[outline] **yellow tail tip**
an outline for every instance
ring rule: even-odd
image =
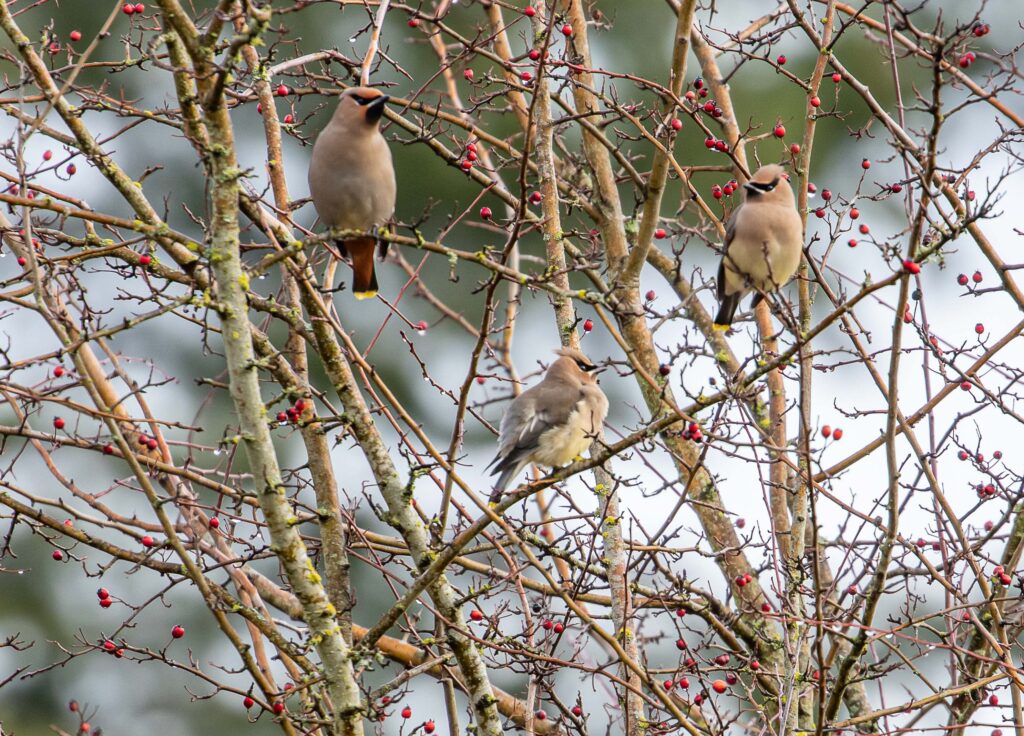
[[[716,323],[712,325],[714,330],[720,332],[725,332],[730,329],[731,325],[725,324],[720,324]]]
[[[375,290],[373,291],[358,291],[354,292],[354,295],[357,300],[373,299],[372,298],[376,297],[378,292]]]

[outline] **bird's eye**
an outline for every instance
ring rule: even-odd
[[[369,101],[369,99],[363,96],[357,95],[352,95],[352,99],[359,105],[366,105]]]

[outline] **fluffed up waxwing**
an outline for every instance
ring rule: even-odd
[[[375,88],[358,87],[347,89],[342,95],[333,116],[314,144],[308,175],[308,182],[314,205],[322,223],[330,229],[372,231],[389,220],[394,212],[396,197],[396,182],[390,149],[379,128],[379,122],[389,97]],[[374,264],[374,252],[378,238],[368,235],[337,240],[337,245],[342,255],[350,258],[353,270],[353,293],[358,300],[375,296],[378,288]],[[386,243],[382,243],[381,254],[386,252]]]
[[[513,400],[501,422],[498,453],[487,468],[494,466],[492,474],[500,474],[490,498],[491,504],[498,501],[512,479],[531,463],[554,468],[570,463],[589,447],[601,429],[608,410],[608,399],[598,385],[596,365],[578,350],[563,348],[556,352],[560,357],[551,364],[540,383],[527,390]]]
[[[746,193],[744,203],[737,208],[727,223],[724,253],[718,273],[717,290],[720,308],[714,321],[716,329],[729,329],[742,297],[752,290],[756,292],[750,308],[755,308],[768,292],[776,291],[792,278],[800,264],[803,247],[802,221],[796,206],[794,195],[783,166],[767,165],[760,168],[744,186]]]

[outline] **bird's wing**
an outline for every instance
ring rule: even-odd
[[[498,453],[492,464],[497,463],[495,472],[512,465],[529,456],[537,449],[539,439],[544,432],[567,423],[570,415],[582,397],[582,393],[577,389],[566,391],[564,386],[548,386],[543,382],[525,392],[512,402],[501,424]]]
[[[726,287],[725,280],[725,265],[728,254],[729,247],[735,235],[736,224],[739,213],[743,205],[739,205],[733,212],[726,224],[726,229],[725,238],[723,246],[723,255],[719,267],[716,285],[717,289],[717,296],[720,301],[724,300],[727,295],[725,291]]]

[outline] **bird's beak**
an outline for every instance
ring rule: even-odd
[[[383,114],[385,104],[389,101],[390,97],[386,94],[382,94],[371,102],[366,105],[366,118],[368,122],[375,123],[379,121]]]

